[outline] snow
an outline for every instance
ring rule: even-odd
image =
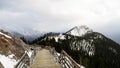
[[[81,65],[80,68],[85,68],[85,67]]]
[[[12,54],[8,56],[9,58],[14,59],[12,58],[16,55]]]
[[[79,65],[80,68],[86,68],[82,65]]]
[[[28,56],[31,57],[33,52],[34,51],[25,51],[25,54],[26,52]]]
[[[110,47],[109,46],[109,51],[110,49],[113,53],[117,54],[117,52],[114,48]]]
[[[18,37],[20,37],[24,36],[27,40],[31,41],[39,37],[44,35],[46,32],[43,32],[42,30],[42,32],[35,29],[26,28],[22,27],[18,27],[20,26],[13,24],[15,25],[9,24],[11,25],[6,24],[2,24],[2,26],[0,23],[0,28],[3,29],[8,32]]]
[[[64,40],[65,38],[66,40],[65,35],[60,34],[59,36],[61,37],[59,38]]]
[[[90,51],[89,52],[89,56],[95,55],[94,54],[94,52]]]
[[[61,34],[59,35],[55,37],[54,37],[56,41],[57,43],[58,41],[58,39],[64,40],[65,38],[65,36]]]
[[[61,34],[60,35],[50,36],[47,38],[52,39],[54,38],[57,43],[59,41],[59,39],[64,40],[65,38],[65,36]]]
[[[98,35],[96,34],[94,38],[95,39],[101,39],[102,41],[103,37],[102,35]]]
[[[57,53],[58,56],[60,56],[60,53]]]
[[[76,40],[71,41],[71,42],[70,46],[72,50],[78,50],[76,51],[82,50],[87,54],[90,56],[93,56],[95,52],[95,48],[94,45],[91,45],[92,41],[92,39],[90,43],[88,42],[90,41],[87,41],[83,39],[84,40],[78,41],[74,41]]]
[[[59,37],[55,37],[55,41],[58,42]]]
[[[13,54],[8,56],[0,55],[0,61],[4,67],[5,68],[14,68],[14,67],[17,63],[18,62],[14,59],[10,59],[13,58],[14,55]]]
[[[64,35],[60,35],[55,37],[54,37],[56,42],[60,41],[58,39],[64,40],[65,39]]]
[[[3,35],[8,38],[12,38],[11,37],[1,32],[0,33],[2,35]]]
[[[66,33],[67,34],[73,35],[76,36],[82,36],[88,33],[92,32],[92,29],[90,29],[86,26],[77,26],[75,27]]]
[[[31,57],[33,52],[34,51],[28,51],[27,53],[29,57]]]

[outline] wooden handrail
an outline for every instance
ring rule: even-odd
[[[63,68],[80,68],[80,65],[76,62],[63,50],[62,49],[59,59],[60,59],[59,63],[63,65]]]
[[[61,64],[63,68],[80,68],[80,65],[75,61],[63,50],[61,51],[60,56],[58,55],[55,49],[56,48],[49,48],[50,52],[52,53],[55,58],[56,63],[60,63]]]
[[[19,61],[15,67],[16,68],[27,68],[27,67],[31,65],[29,64],[32,64],[35,56],[39,49],[34,49],[30,58],[27,53],[27,52],[24,53],[22,57],[21,57]]]
[[[50,48],[51,55],[52,54],[55,58],[55,62],[58,63],[59,63],[59,57],[55,49],[56,48]]]
[[[29,65],[29,59],[27,53],[25,52],[15,67],[16,68],[23,68],[21,67],[27,68],[26,64],[27,65]]]

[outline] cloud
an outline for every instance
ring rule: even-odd
[[[113,38],[112,36],[120,33],[120,31],[117,30],[118,27],[119,29],[120,21],[120,0],[73,0],[75,1],[71,0],[1,0],[0,3],[0,24],[14,24],[23,27],[23,26],[27,28],[31,28],[35,30],[42,31],[50,32],[51,31],[55,31],[59,32],[60,31],[64,31],[68,30],[73,27],[77,25],[87,25],[94,30],[98,32],[100,32],[108,36]]]
[[[83,0],[59,0],[61,1],[57,0],[35,0],[33,3],[33,0],[27,0],[24,2],[27,2],[27,7],[34,12],[46,19],[52,19],[50,18],[54,19],[53,21],[57,19],[58,18],[60,20],[65,20],[69,22],[71,23],[69,24],[76,25],[76,24],[79,25],[84,24],[93,26],[93,25],[97,26],[102,25],[108,25],[110,21],[114,20],[115,19],[120,17],[120,11],[119,13],[120,8],[118,7],[120,7],[119,3],[120,3],[118,0],[113,0],[115,1],[109,0],[110,1],[106,0],[90,0],[92,1],[87,0],[81,1]],[[66,26],[66,23],[62,23],[65,24]]]

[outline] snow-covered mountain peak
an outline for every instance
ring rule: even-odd
[[[14,25],[2,24],[1,26],[0,24],[0,29],[2,29],[18,37],[23,37],[29,41],[32,41],[37,38],[43,35],[44,33],[45,35],[45,32],[41,32],[33,29],[31,28],[27,28],[23,26],[24,27],[17,26],[19,25]]]
[[[90,33],[94,31],[88,27],[84,25],[80,26],[77,26],[73,28],[67,32],[65,33],[67,34],[77,36],[82,36],[88,33]]]

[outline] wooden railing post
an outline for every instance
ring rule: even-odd
[[[25,52],[21,58],[18,63],[15,67],[16,68],[23,68],[21,67],[27,68],[26,65],[27,64],[28,66],[29,62],[29,59],[27,53]]]
[[[33,60],[35,56],[38,51],[38,49],[34,49],[32,53],[31,57],[28,56],[27,51],[25,52],[19,61],[16,65],[15,68],[26,68],[32,64],[33,62]]]
[[[63,49],[61,52],[59,57],[55,49],[56,48],[49,48],[49,49],[51,53],[51,55],[52,53],[55,58],[56,62],[61,64],[62,66],[62,68],[80,68],[80,65],[73,60]]]
[[[62,64],[63,68],[80,68],[80,65],[73,60],[64,50],[62,50],[59,58],[60,59],[59,63]]]

